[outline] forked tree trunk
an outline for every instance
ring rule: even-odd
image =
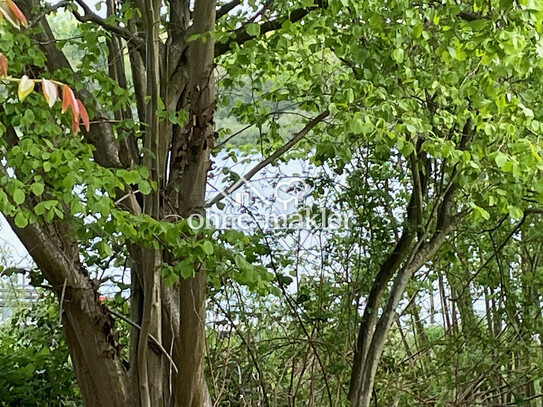
[[[238,27],[226,43],[214,44],[216,0],[106,0],[107,12],[111,17],[122,7],[140,9],[125,24],[117,25],[101,18],[82,0],[75,0],[80,9],[73,14],[81,22],[91,22],[107,32],[108,58],[108,75],[127,91],[130,71],[137,110],[136,118],[129,107],[113,112],[104,112],[99,105],[92,108],[100,118],[130,119],[142,122],[144,155],[140,153],[139,141],[134,134],[118,140],[111,122],[99,119],[83,135],[88,143],[94,145],[94,162],[107,169],[132,168],[136,165],[146,165],[157,188],[139,202],[130,188],[118,192],[117,203],[134,215],[144,214],[160,221],[186,218],[193,214],[204,214],[206,184],[210,153],[215,137],[213,117],[215,109],[214,58],[229,51],[231,43],[242,44],[252,38],[244,26]],[[85,406],[199,407],[211,405],[204,377],[205,313],[206,276],[203,266],[195,267],[193,277],[181,281],[172,287],[164,287],[160,277],[160,266],[180,261],[158,249],[132,243],[128,247],[131,271],[130,316],[131,331],[129,361],[122,360],[113,325],[118,316],[98,301],[98,288],[79,258],[82,249],[75,233],[66,221],[55,219],[50,225],[32,224],[23,229],[12,226],[61,301],[67,341]],[[56,70],[73,71],[67,58],[56,46],[56,40],[43,14],[34,21],[33,13],[39,10],[40,0],[16,0],[24,13],[42,31],[36,30],[33,38],[46,57],[46,69],[53,74]],[[256,167],[251,176],[286,152],[329,114],[325,111],[311,121],[289,141]],[[284,21],[296,22],[326,3],[317,1],[315,6],[305,6],[263,24],[261,34],[282,28]],[[168,112],[187,112],[187,121],[183,124],[160,121],[156,113],[163,104]],[[8,127],[4,135],[9,149],[19,142],[14,127]],[[239,3],[234,1],[221,7],[217,15],[224,16]],[[89,90],[81,89],[77,97],[91,104],[93,99]],[[41,198],[29,198],[21,207],[31,210]],[[125,65],[122,51],[127,48],[130,70]],[[164,25],[160,16],[166,9],[168,14]]]
[[[454,203],[456,169],[451,170],[447,184],[437,193],[427,194],[430,172],[429,163],[421,147],[422,140],[418,141],[416,149],[409,157],[409,166],[412,178],[412,194],[406,209],[407,217],[401,237],[389,256],[383,263],[372,286],[361,321],[357,343],[348,396],[354,407],[369,407],[372,399],[377,370],[387,336],[396,317],[396,310],[406,289],[407,285],[413,274],[432,258],[462,217],[462,213],[455,214]],[[459,148],[464,149],[471,135],[472,129],[471,120],[467,120],[462,130]],[[425,219],[424,210],[433,203],[434,207],[430,213],[431,219]],[[384,306],[380,306],[387,288],[389,293]],[[444,162],[441,170],[444,176],[448,165]],[[391,287],[387,286],[391,280],[393,281]]]
[[[131,319],[130,358],[128,363],[122,360],[114,331],[114,318],[98,300],[97,291],[83,265],[79,263],[79,249],[75,234],[59,233],[64,225],[59,221],[49,227],[34,224],[22,229],[12,226],[59,297],[64,315],[64,330],[85,406],[199,407],[211,405],[204,377],[205,307],[206,276],[202,266],[194,271],[194,277],[182,280],[173,287],[163,287],[160,276],[160,263],[175,261],[158,250],[131,245],[129,249],[131,260]],[[117,143],[109,124],[93,125],[86,139],[96,146],[95,160],[106,168],[130,167],[133,163],[146,165],[159,188],[145,197],[141,207],[132,195],[122,201],[133,214],[144,213],[160,221],[170,214],[175,220],[196,213],[203,214],[209,155],[214,135],[213,115],[215,108],[213,67],[214,51],[215,0],[195,0],[192,16],[189,11],[190,1],[170,1],[170,12],[178,21],[171,22],[170,41],[165,45],[159,38],[160,13],[162,4],[161,0],[137,0],[133,5],[142,10],[142,18],[130,22],[129,27],[135,32],[145,32],[145,39],[139,43],[129,42],[131,70],[133,75],[139,119],[147,124],[144,146],[154,154],[141,158],[134,139]],[[46,63],[50,71],[72,68],[63,53],[55,48],[53,36],[46,20],[42,19],[39,23],[44,31],[36,37],[48,59]],[[186,110],[189,119],[184,126],[160,122],[156,114],[161,99],[167,110]],[[109,73],[122,86],[127,86],[122,58],[111,59]],[[18,0],[19,5],[28,17],[38,4],[38,0]],[[108,46],[111,53],[119,52],[121,40],[113,34]],[[190,25],[192,34],[203,34],[202,38],[187,43],[185,37]],[[120,120],[130,117],[131,111],[115,112]],[[114,10],[115,2],[108,0],[107,4],[110,15]],[[82,91],[79,98],[88,100],[90,95]],[[175,368],[165,354],[165,350],[171,355]],[[19,141],[11,131],[13,145]]]

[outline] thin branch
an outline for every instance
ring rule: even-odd
[[[233,0],[223,5],[219,8],[217,9],[216,14],[216,20],[220,19],[222,17],[227,14],[233,9],[242,3],[241,0]]]
[[[315,5],[308,7],[300,8],[295,10],[290,13],[289,17],[280,17],[276,19],[268,21],[260,25],[260,36],[268,32],[280,29],[283,25],[285,21],[290,20],[291,24],[300,20],[306,16],[312,11],[326,7],[327,3],[326,0],[317,0]],[[233,37],[224,43],[219,43],[215,45],[215,57],[222,55],[230,50],[231,45],[235,43],[236,44],[241,45],[247,41],[256,37],[257,36],[252,35],[247,32],[246,27],[242,26],[233,32]]]
[[[58,325],[61,326],[62,321],[63,305],[65,296],[66,286],[67,280],[65,279],[63,284],[61,296],[60,300],[59,311],[59,320]]]
[[[267,0],[263,6],[250,18],[244,26],[245,26],[248,24],[252,23],[258,19],[265,11],[269,9],[274,0]]]
[[[76,19],[81,22],[93,22],[106,30],[117,34],[127,41],[131,41],[140,46],[144,45],[143,39],[138,36],[134,33],[124,27],[109,24],[102,18],[95,14],[83,0],[75,0],[78,5],[82,8],[85,14],[83,16],[74,10],[72,12]]]
[[[519,230],[522,226],[526,220],[526,215],[529,213],[525,213],[523,217],[516,225],[499,246],[495,249],[493,254],[478,268],[468,280],[463,287],[461,292],[454,298],[449,298],[453,301],[456,301],[462,297],[466,289],[469,289],[469,285],[471,284],[481,271],[485,269],[488,265],[501,251],[506,245],[509,241]]]
[[[173,367],[177,374],[179,372],[178,368],[174,361],[170,355],[167,351],[162,345],[152,334],[147,334],[153,344],[156,345],[165,356]],[[142,327],[133,321],[122,315],[122,314],[118,313],[112,309],[108,308],[107,311],[117,317],[121,319],[133,327],[141,331]]]
[[[222,190],[205,203],[205,207],[209,207],[221,201],[228,196],[244,185],[259,172],[289,150],[309,133],[314,127],[325,119],[329,114],[328,108],[313,119],[301,130],[285,144],[265,159],[256,165],[247,173],[234,183],[227,188]]]
[[[264,400],[264,404],[269,407],[270,406],[265,385],[263,373],[253,352],[250,345],[245,338],[240,330],[235,323],[231,316],[221,305],[216,299],[210,296],[210,300],[214,303],[225,316],[238,335],[241,340],[246,347],[250,357],[258,373],[258,378],[259,384],[261,388]]]
[[[44,17],[48,14],[49,14],[68,4],[69,4],[68,1],[63,0],[54,5],[47,7],[43,8],[43,10],[33,18],[29,25],[33,26],[37,23]]]
[[[252,123],[247,125],[238,131],[234,133],[228,137],[222,142],[216,146],[215,146],[214,150],[218,150],[226,144],[232,139],[242,133],[255,125],[255,123]]]

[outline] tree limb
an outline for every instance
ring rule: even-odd
[[[216,194],[213,198],[209,200],[205,203],[205,207],[210,207],[219,202],[247,183],[251,179],[259,172],[289,150],[309,133],[314,127],[325,119],[329,114],[329,110],[327,109],[314,118],[301,130],[285,144],[265,159],[253,167],[251,170],[230,186]]]
[[[289,17],[280,17],[276,19],[268,21],[260,25],[260,36],[268,32],[280,29],[285,21],[296,22],[307,16],[312,11],[326,7],[326,0],[317,0],[314,6],[300,8],[295,10],[290,13]],[[224,43],[217,43],[215,46],[215,58],[229,51],[232,44],[236,44],[241,45],[247,41],[256,37],[248,33],[244,25],[233,32],[233,37]]]
[[[78,21],[83,22],[93,22],[106,30],[116,34],[120,36],[127,41],[133,42],[139,46],[143,46],[145,41],[136,34],[130,31],[129,29],[115,25],[109,24],[102,18],[95,14],[83,0],[75,0],[77,3],[83,10],[85,14],[81,15],[76,10],[72,11],[72,13]]]

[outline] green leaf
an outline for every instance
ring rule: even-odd
[[[18,212],[14,219],[15,225],[19,228],[25,228],[28,224],[28,217],[26,213],[24,212]]]
[[[194,274],[194,268],[193,264],[189,261],[185,260],[179,264],[178,267],[182,278],[186,279],[193,276]]]
[[[121,174],[124,181],[128,184],[136,184],[140,179],[140,173],[137,171],[126,171]]]
[[[151,192],[151,187],[148,181],[142,181],[139,185],[139,190],[142,194],[147,195]]]
[[[513,206],[509,206],[508,211],[509,209],[509,214],[513,219],[518,220],[522,219],[524,215],[523,216],[523,211],[517,207]]]
[[[39,202],[34,208],[34,212],[38,215],[40,216],[44,214],[46,209],[44,204],[43,202]]]
[[[411,154],[415,149],[413,145],[410,141],[406,141],[403,145],[401,149],[401,152],[404,157],[407,157],[411,155]]]
[[[31,189],[32,193],[37,196],[41,196],[44,191],[44,184],[40,182],[36,182],[32,184]]]
[[[23,203],[25,200],[25,193],[21,190],[20,189],[16,189],[13,193],[13,199],[15,203],[19,205]]]
[[[508,159],[508,157],[504,154],[500,152],[498,152],[495,158],[496,165],[500,168],[501,168],[507,163]]]
[[[248,34],[255,37],[259,35],[260,35],[260,27],[258,24],[254,23],[251,23],[246,26],[246,30]]]
[[[484,209],[476,205],[472,204],[471,206],[473,207],[474,211],[475,220],[479,220],[481,218],[486,220],[490,219],[490,214]]]
[[[204,250],[207,255],[211,255],[214,253],[214,249],[213,245],[210,241],[206,240],[205,242],[204,240],[203,246]]]
[[[413,38],[418,39],[422,35],[423,29],[423,25],[422,23],[418,23],[413,29],[412,34]]]
[[[363,132],[364,126],[364,122],[362,118],[356,115],[353,119],[350,124],[350,130],[355,134],[362,134]]]
[[[392,58],[399,64],[403,62],[405,54],[404,49],[400,48],[398,48],[394,50],[392,54]]]
[[[245,270],[253,270],[254,268],[254,266],[248,262],[247,261],[244,257],[239,254],[236,254],[234,258],[236,266],[238,267],[240,271]]]

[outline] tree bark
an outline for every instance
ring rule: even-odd
[[[121,51],[127,48],[135,96],[135,105],[143,136],[140,142],[134,134],[118,141],[112,122],[103,119],[93,123],[89,132],[83,132],[86,141],[94,146],[94,161],[107,169],[131,169],[135,165],[145,165],[158,189],[138,200],[130,187],[120,192],[116,200],[133,215],[145,215],[159,221],[184,218],[194,214],[204,215],[206,185],[210,152],[213,147],[215,135],[213,118],[215,109],[214,58],[228,51],[233,43],[242,44],[252,38],[244,27],[234,32],[228,43],[216,47],[214,41],[216,0],[170,0],[166,19],[167,37],[165,41],[160,15],[163,2],[159,0],[107,0],[108,16],[116,14],[119,4],[140,9],[125,25],[114,25],[93,12],[84,0],[74,0],[80,9],[71,11],[80,22],[90,22],[107,31],[110,77],[128,91],[128,76]],[[19,230],[10,219],[13,228],[62,302],[66,337],[85,406],[199,407],[212,405],[204,376],[206,281],[205,266],[196,265],[192,276],[171,287],[164,287],[160,277],[160,266],[180,261],[150,245],[128,244],[131,274],[130,317],[131,328],[129,362],[122,359],[114,329],[114,315],[98,299],[98,287],[79,260],[79,252],[84,249],[70,229],[67,222],[56,219],[49,225],[33,224]],[[33,38],[46,56],[46,68],[51,74],[60,69],[76,75],[62,50],[58,49],[51,29],[43,14],[33,23],[40,27]],[[279,29],[286,20],[297,22],[318,6],[297,9],[288,15],[262,24],[262,33]],[[260,167],[267,165],[293,146],[326,116],[322,114]],[[186,111],[188,119],[185,124],[172,124],[156,115],[163,105],[168,112]],[[121,120],[135,116],[129,108],[114,112],[103,112],[100,106],[92,106],[98,117]],[[40,7],[40,0],[16,0],[27,17]],[[76,93],[79,99],[92,104],[90,91],[82,89]],[[18,141],[14,128],[7,128],[14,144]],[[146,152],[139,152],[142,142]]]

